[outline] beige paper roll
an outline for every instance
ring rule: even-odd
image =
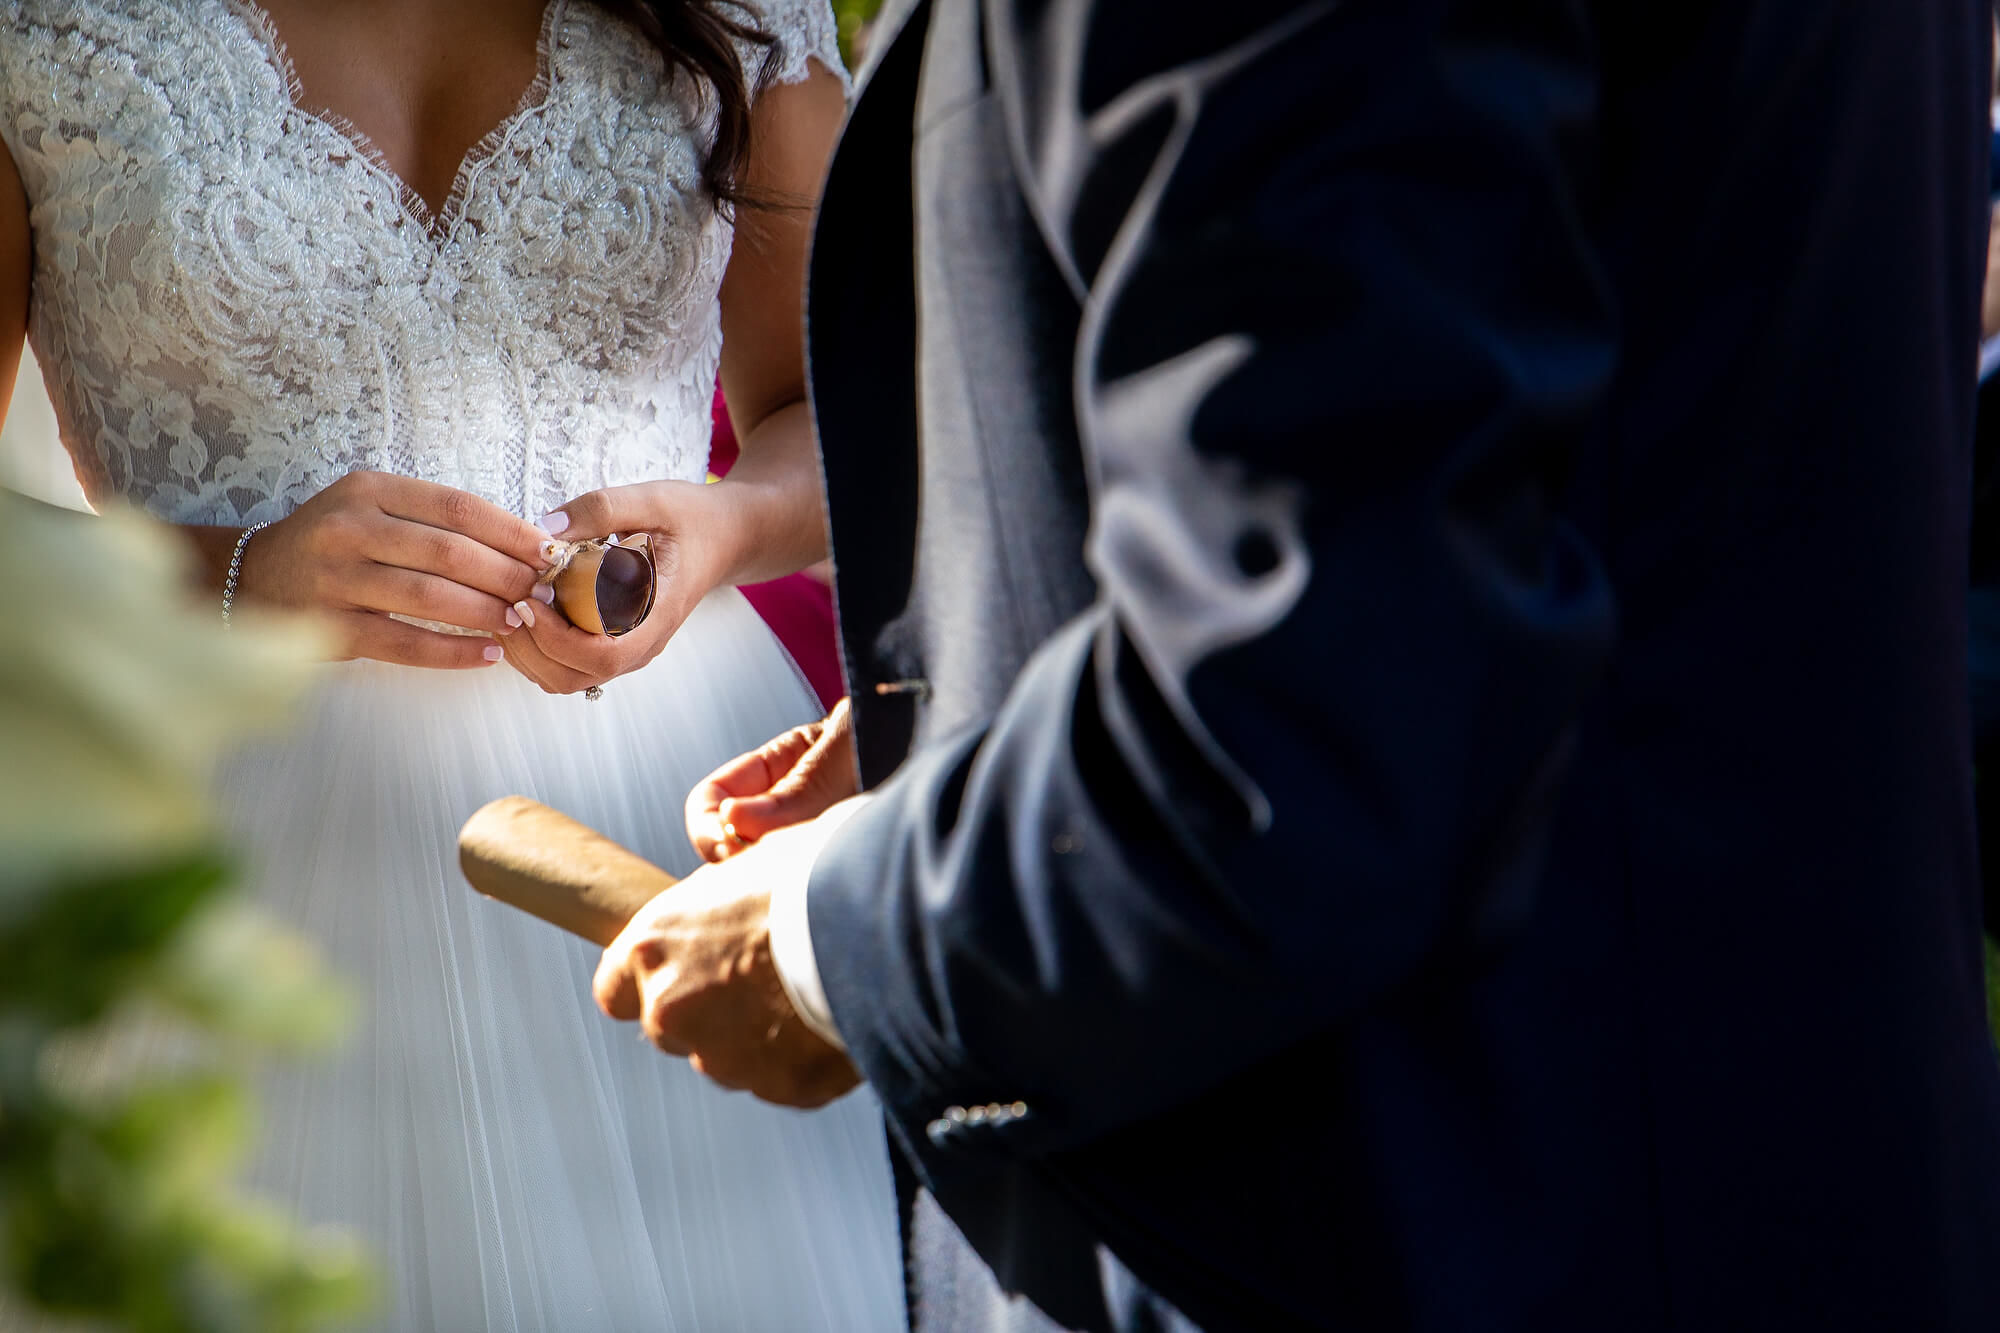
[[[608,945],[642,906],[677,882],[673,876],[608,838],[557,810],[522,796],[508,796],[485,805],[466,822],[459,835],[461,869],[478,892],[507,903],[602,946]]]

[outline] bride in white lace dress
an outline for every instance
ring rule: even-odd
[[[26,328],[89,498],[132,501],[184,529],[217,591],[240,553],[239,601],[321,609],[346,643],[305,726],[234,763],[223,796],[260,895],[319,939],[369,1000],[369,1016],[340,1059],[283,1073],[268,1087],[258,1185],[306,1218],[358,1225],[386,1258],[384,1327],[400,1330],[878,1330],[902,1324],[893,1213],[879,1118],[863,1094],[808,1117],[727,1095],[599,1018],[587,994],[597,951],[466,891],[455,872],[455,827],[488,798],[523,791],[575,813],[674,870],[691,867],[680,804],[705,771],[817,711],[795,668],[731,585],[796,569],[824,553],[799,359],[805,212],[841,110],[845,84],[826,0],[767,0],[746,10],[769,43],[729,31],[717,3],[593,4],[578,0],[0,0],[0,393],[11,383]],[[641,630],[615,642],[574,630],[529,596],[543,532],[650,529],[664,542],[659,607]],[[720,362],[746,451],[730,481],[704,488],[710,394]]]

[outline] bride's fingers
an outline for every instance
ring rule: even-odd
[[[501,642],[507,663],[515,670],[546,693],[555,694],[563,692],[554,687],[539,674],[539,660],[530,660],[527,655],[510,646],[526,641],[526,635],[515,635]]]
[[[536,641],[532,632],[523,631],[511,635],[504,641],[507,658],[514,667],[549,694],[574,694],[597,682],[598,678],[589,677],[549,658]],[[537,626],[554,616],[538,602],[517,603],[517,612]]]
[[[364,564],[352,570],[341,593],[348,602],[361,607],[502,635],[512,635],[520,625],[520,617],[507,602],[437,575],[392,565]]]
[[[541,567],[541,547],[547,535],[529,522],[477,496],[455,488],[404,477],[378,473],[364,475],[365,494],[386,514],[420,524],[457,533],[530,567]]]
[[[646,482],[597,490],[572,499],[543,518],[542,523],[551,534],[573,540],[649,530],[658,525],[672,487],[694,485],[698,483]]]
[[[553,662],[595,681],[607,680],[633,666],[630,643],[580,629],[571,624],[558,612],[538,613],[530,632],[539,650]],[[657,606],[652,615],[657,618],[661,613]],[[650,619],[646,628],[653,628]]]
[[[376,563],[437,575],[465,587],[493,596],[505,606],[526,596],[535,585],[540,566],[525,562],[461,533],[387,515],[371,526],[366,557]]]
[[[502,651],[489,637],[447,634],[395,621],[386,614],[367,611],[348,611],[335,614],[335,622],[345,644],[347,656],[369,658],[402,665],[439,669],[480,669],[501,661]]]

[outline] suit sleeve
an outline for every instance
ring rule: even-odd
[[[1005,32],[991,46],[1016,136],[1016,164],[1046,234],[1086,304],[1076,358],[1079,428],[1093,480],[1088,554],[1099,598],[1037,651],[988,725],[917,751],[820,853],[808,892],[811,934],[834,1017],[853,1055],[907,1135],[919,1140],[949,1105],[1028,1104],[1007,1135],[1020,1154],[1061,1151],[1193,1097],[1362,1009],[1420,972],[1498,946],[1531,910],[1541,840],[1573,723],[1607,656],[1615,616],[1598,560],[1560,515],[1561,484],[1610,380],[1614,339],[1577,193],[1594,104],[1587,48],[1562,5],[1505,7],[1518,26],[1466,22],[1448,5],[1257,6],[1204,8],[1201,49],[1145,66],[1103,34],[1157,29],[1145,5],[1041,7],[1094,14],[1087,30],[1021,33],[1020,48],[1077,50],[1073,85],[1046,86],[1011,69]]]

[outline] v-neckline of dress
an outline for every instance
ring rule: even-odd
[[[458,226],[472,185],[481,169],[500,152],[522,121],[546,108],[554,85],[554,49],[562,11],[567,8],[567,0],[545,0],[537,44],[535,72],[511,111],[465,151],[454,174],[451,189],[437,209],[398,172],[372,138],[345,116],[329,108],[316,109],[306,103],[304,89],[288,47],[275,22],[259,0],[225,0],[246,27],[280,81],[288,112],[331,133],[393,187],[400,211],[436,245],[448,241]]]

